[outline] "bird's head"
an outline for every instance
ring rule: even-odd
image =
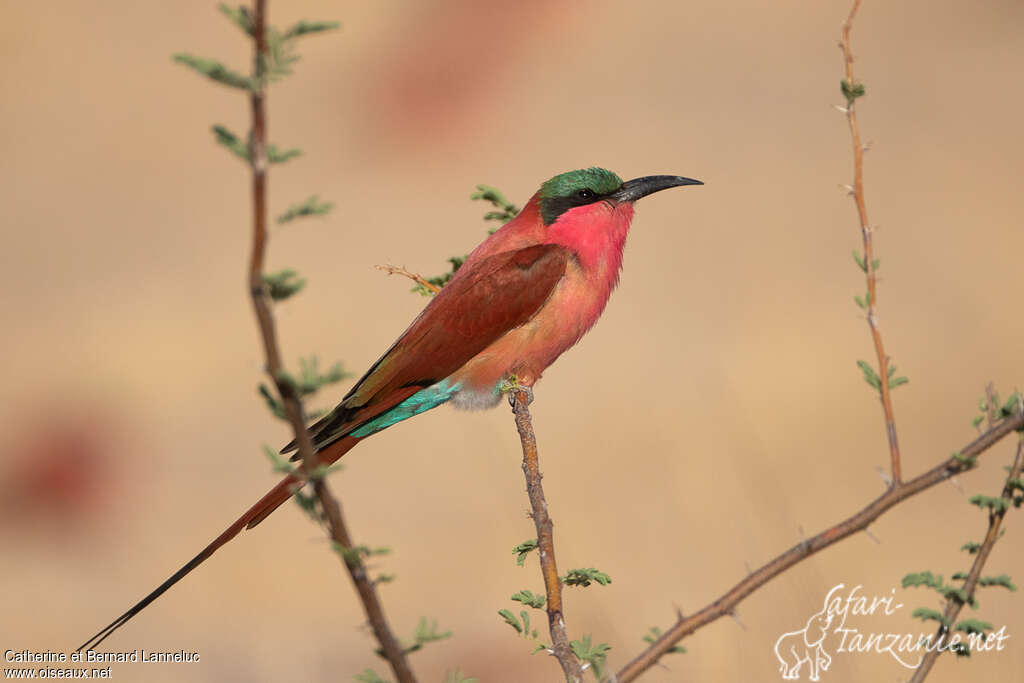
[[[702,185],[701,181],[683,177],[666,175],[646,176],[623,182],[618,175],[605,169],[594,167],[572,171],[558,175],[545,182],[531,201],[535,203],[537,214],[532,214],[541,220],[544,241],[569,247],[585,267],[598,267],[607,272],[617,272],[621,264],[622,252],[633,215],[633,202],[661,190],[684,185]]]
[[[614,209],[624,204],[631,204],[641,198],[664,189],[687,185],[703,185],[701,181],[685,177],[666,175],[646,176],[623,182],[617,174],[602,168],[593,167],[562,173],[545,182],[538,193],[540,213],[545,226],[550,226],[559,220],[572,220],[598,214],[593,210],[603,208],[595,205],[603,203],[607,209]]]

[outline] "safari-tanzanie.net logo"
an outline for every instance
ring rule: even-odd
[[[895,602],[895,588],[886,596],[865,595],[859,583],[844,593],[845,584],[838,584],[827,593],[821,610],[811,615],[802,628],[782,634],[775,643],[774,651],[779,663],[779,671],[783,679],[819,681],[823,673],[830,669],[836,658],[871,653],[887,654],[904,667],[914,670],[920,665],[926,653],[933,650],[954,651],[967,647],[972,654],[1004,650],[1009,637],[1005,626],[985,633],[966,633],[945,629],[940,634],[935,630],[929,633],[918,633],[865,630],[858,627],[857,617],[893,616],[905,605]]]

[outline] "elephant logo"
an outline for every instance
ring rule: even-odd
[[[832,623],[833,615],[828,608],[828,602],[826,598],[825,606],[809,618],[805,626],[802,629],[782,634],[775,643],[774,651],[780,662],[780,672],[784,680],[799,680],[802,667],[806,664],[808,668],[808,678],[812,681],[819,681],[821,672],[828,669],[832,660],[823,645]]]

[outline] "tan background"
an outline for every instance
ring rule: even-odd
[[[864,283],[849,254],[860,242],[852,203],[837,187],[850,180],[849,138],[840,112],[838,33],[848,2],[808,2],[345,2],[271,2],[271,19],[338,18],[344,31],[304,42],[296,73],[270,94],[271,138],[306,155],[271,172],[272,212],[315,192],[338,203],[335,214],[275,232],[269,265],[298,267],[310,280],[308,292],[278,309],[288,360],[312,352],[361,372],[425,303],[372,266],[389,261],[431,274],[482,239],[482,206],[465,198],[478,181],[498,185],[520,203],[553,173],[597,163],[624,176],[679,172],[708,183],[641,202],[621,284],[598,328],[544,377],[534,409],[561,567],[596,566],[613,575],[612,586],[567,591],[569,631],[612,643],[613,666],[637,654],[648,626],[671,624],[675,608],[698,609],[776,553],[851,513],[883,490],[876,468],[888,462],[879,407],[853,363],[872,354],[867,328],[852,301]],[[246,130],[246,100],[171,63],[170,54],[184,49],[244,66],[249,46],[208,2],[5,3],[0,14],[2,270],[4,435],[0,647],[72,648],[167,576],[273,483],[259,446],[287,439],[255,394],[261,362],[244,283],[249,211],[245,168],[210,140],[212,122]],[[866,3],[854,35],[858,73],[868,86],[860,117],[868,140],[867,195],[882,264],[880,313],[888,349],[911,383],[895,394],[906,473],[916,475],[973,437],[969,423],[986,380],[996,380],[1005,393],[1021,381],[1024,326],[1020,312],[1022,132],[1023,7],[1010,0],[939,2]],[[407,635],[422,614],[456,634],[412,657],[422,681],[439,681],[456,666],[484,681],[557,680],[558,671],[494,615],[517,589],[542,587],[534,558],[518,569],[509,548],[532,535],[512,419],[505,409],[461,415],[448,407],[390,430],[356,449],[334,481],[359,541],[395,548],[376,568],[398,575],[382,592],[395,626]],[[319,531],[290,505],[257,531],[243,536],[106,643],[110,649],[198,650],[200,665],[116,665],[117,681],[346,680],[377,661],[353,592]],[[835,583],[864,584],[864,593],[888,595],[906,572],[930,568],[948,575],[969,565],[959,545],[982,534],[986,518],[965,503],[968,493],[997,492],[1010,440],[985,457],[980,470],[903,505],[864,533],[799,566],[741,604],[739,622],[726,618],[685,642],[691,654],[669,658],[644,681],[778,681],[773,645],[779,634],[801,627]],[[1012,634],[1005,651],[958,663],[944,657],[931,681],[1013,680],[1024,667],[1022,596],[988,588],[978,615]],[[836,655],[826,681],[899,681],[910,674],[885,654]],[[1022,517],[1014,512],[987,571],[1023,580]],[[898,589],[899,615],[861,626],[894,633],[931,631],[908,617],[914,606],[939,606],[931,592]]]

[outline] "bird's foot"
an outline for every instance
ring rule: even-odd
[[[529,406],[534,401],[534,394],[531,387],[520,383],[518,379],[514,374],[503,380],[498,389],[503,393],[508,394],[508,402],[514,409],[519,391],[526,395],[526,405]]]

